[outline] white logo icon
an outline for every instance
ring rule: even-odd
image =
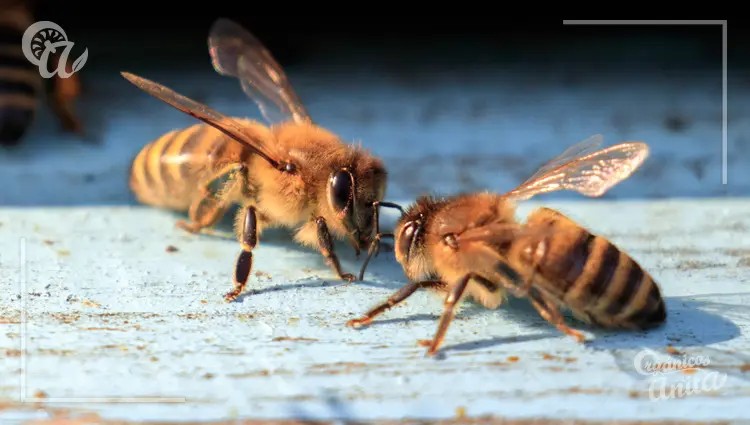
[[[67,78],[82,68],[87,60],[88,50],[86,49],[80,57],[73,62],[72,66],[72,70],[69,74],[64,67],[68,62],[68,56],[75,43],[69,41],[63,29],[55,23],[50,21],[40,21],[33,24],[27,28],[23,36],[22,43],[22,49],[24,54],[28,60],[39,68],[40,75],[44,78],[51,78],[57,74],[62,78]],[[57,48],[63,48],[56,68],[51,73],[48,69],[49,57],[50,53],[58,53]]]

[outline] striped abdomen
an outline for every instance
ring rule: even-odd
[[[533,228],[546,229],[536,242],[546,241],[546,251],[543,256],[539,256],[537,272],[545,283],[539,283],[564,305],[593,324],[609,328],[645,329],[657,326],[666,321],[666,309],[659,288],[651,276],[637,262],[606,239],[592,234],[562,214],[548,209],[540,209],[530,217],[528,229],[533,233]]]
[[[171,131],[145,146],[134,159],[130,170],[129,185],[139,202],[150,205],[178,210],[187,210],[199,192],[201,185],[229,161],[235,161],[248,156],[245,148],[213,127],[201,123],[186,128]],[[234,118],[242,123],[248,122],[244,119]]]
[[[21,44],[24,31],[32,22],[29,14],[20,10],[3,11],[4,16],[0,16],[0,144],[7,145],[13,145],[18,144],[34,120],[37,103],[37,99],[42,87],[42,81],[37,67],[27,60],[22,51]]]

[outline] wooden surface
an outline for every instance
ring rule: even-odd
[[[226,305],[220,296],[229,289],[237,244],[230,240],[187,235],[173,228],[176,215],[135,205],[126,185],[129,162],[145,143],[171,129],[192,124],[192,120],[133,88],[116,73],[125,69],[166,84],[225,113],[258,117],[257,110],[242,94],[236,82],[216,76],[208,67],[200,76],[129,65],[88,75],[88,96],[80,103],[101,146],[86,146],[74,137],[62,137],[45,114],[22,148],[0,154],[0,273],[0,423],[113,423],[138,420],[168,422],[306,418],[356,420],[419,418],[468,423],[489,414],[497,424],[555,418],[595,421],[672,419],[710,422],[747,420],[750,315],[750,201],[741,199],[748,191],[747,87],[731,81],[728,185],[721,185],[721,84],[716,75],[692,76],[689,81],[666,75],[643,81],[625,74],[534,74],[510,66],[481,71],[388,74],[374,67],[362,72],[289,70],[292,80],[317,121],[382,155],[391,171],[388,199],[407,203],[424,191],[508,190],[532,174],[539,165],[590,134],[604,133],[607,144],[642,139],[653,149],[643,168],[600,200],[583,202],[578,194],[554,194],[520,206],[522,215],[539,203],[557,207],[625,249],[656,276],[668,301],[668,326],[646,334],[591,334],[592,342],[583,347],[549,326],[522,299],[494,312],[467,304],[449,330],[443,359],[426,359],[415,341],[433,336],[442,301],[420,293],[367,329],[348,329],[344,324],[404,284],[403,274],[389,253],[374,260],[364,282],[348,286],[336,281],[317,253],[297,247],[283,231],[266,236],[257,251],[252,294]],[[643,350],[652,350],[662,362],[670,349],[694,359],[708,359],[709,370],[666,375],[666,387],[721,378],[713,391],[654,402],[648,393],[659,377],[638,374],[633,364]],[[351,252],[341,253],[347,270],[359,270]],[[102,56],[92,47],[90,70]],[[673,196],[692,199],[656,200]]]
[[[463,309],[447,335],[444,358],[425,358],[415,341],[433,335],[442,302],[427,294],[417,294],[369,328],[354,331],[343,324],[399,287],[404,281],[390,254],[376,258],[364,283],[347,286],[336,281],[316,253],[295,247],[283,234],[264,239],[257,253],[257,271],[252,284],[253,293],[229,305],[220,298],[231,284],[231,267],[238,248],[234,241],[185,235],[172,228],[173,216],[144,208],[2,209],[0,215],[3,305],[0,309],[0,345],[6,358],[0,365],[0,395],[9,410],[34,412],[40,406],[94,412],[106,419],[149,420],[215,420],[232,418],[305,416],[321,418],[342,416],[350,419],[449,418],[464,410],[469,416],[496,415],[507,418],[662,419],[718,420],[747,418],[743,401],[750,397],[748,344],[750,291],[747,272],[750,261],[750,201],[603,202],[549,203],[621,245],[657,277],[667,298],[669,322],[665,328],[644,334],[594,334],[587,347],[557,333],[520,299],[497,311],[485,311],[473,305]],[[649,389],[657,377],[638,374],[633,361],[642,349],[666,355],[668,344],[688,356],[709,358],[709,369],[695,374],[669,374],[668,385],[685,380],[700,383],[713,372],[727,380],[713,391],[665,401],[651,401]],[[25,383],[25,398],[45,394],[37,403],[18,403],[20,382]],[[353,254],[343,251],[346,269],[355,268]],[[20,263],[19,243],[25,239],[25,261]],[[151,403],[126,403],[152,397]],[[179,249],[171,253],[164,251],[169,244]],[[23,310],[26,321],[25,333],[21,324]]]

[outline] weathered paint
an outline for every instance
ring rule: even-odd
[[[231,286],[231,270],[238,246],[233,240],[187,235],[173,227],[175,215],[147,208],[0,209],[0,293],[5,294],[0,309],[0,420],[20,419],[21,413],[42,419],[39,407],[55,418],[56,409],[94,413],[99,420],[212,421],[248,418],[286,418],[290,417],[372,419],[481,417],[489,414],[509,420],[559,418],[600,421],[679,419],[705,421],[748,419],[744,402],[750,395],[749,315],[750,285],[750,201],[725,199],[713,200],[548,202],[628,251],[658,279],[667,300],[669,321],[665,328],[644,334],[587,332],[592,341],[584,347],[547,325],[522,299],[494,312],[467,304],[449,330],[441,359],[426,358],[416,341],[433,335],[442,301],[421,292],[368,328],[356,330],[345,327],[345,322],[387,296],[405,281],[389,252],[373,260],[365,282],[349,285],[336,281],[317,253],[295,246],[284,232],[268,234],[257,250],[252,293],[229,305],[220,297]],[[689,357],[704,356],[712,369],[691,375],[677,373],[667,376],[669,386],[681,379],[701,380],[712,371],[727,378],[716,391],[664,401],[651,401],[648,390],[656,377],[637,374],[633,358],[644,348],[665,354],[669,344]],[[93,403],[135,397],[186,398],[152,403]],[[25,305],[26,364],[22,372],[21,306]],[[356,270],[355,256],[342,245],[339,249],[348,270]],[[19,403],[19,384],[25,375],[25,397],[44,396],[33,403]],[[522,216],[539,201],[521,204]],[[21,240],[25,240],[25,262],[20,264]]]

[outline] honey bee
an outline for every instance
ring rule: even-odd
[[[207,106],[187,98],[161,85],[129,73],[122,73],[125,78],[146,92],[205,123],[169,133],[144,147],[133,161],[130,176],[130,187],[141,203],[188,212],[189,222],[178,221],[176,226],[192,233],[215,233],[212,228],[234,203],[242,206],[235,218],[235,234],[241,246],[233,275],[234,289],[225,295],[225,301],[233,301],[243,292],[252,270],[254,250],[264,229],[275,227],[294,228],[296,242],[318,249],[341,279],[351,282],[357,278],[352,274],[343,272],[333,246],[333,238],[348,240],[359,258],[361,249],[370,245],[379,207],[389,207],[390,203],[382,202],[386,189],[387,172],[381,160],[359,146],[344,143],[337,135],[314,124],[276,61],[254,36],[232,21],[220,18],[212,26],[209,38],[210,54],[215,70],[222,75],[238,78],[246,94],[256,102],[270,127],[256,121],[225,116]]]
[[[538,194],[562,190],[572,190],[589,197],[598,197],[633,173],[648,156],[648,145],[640,142],[628,142],[594,151],[602,140],[602,135],[594,135],[570,148],[543,166],[524,183],[506,194],[484,193],[462,194],[445,198],[421,196],[398,220],[393,233],[379,234],[374,238],[359,277],[363,276],[365,268],[380,239],[395,236],[395,254],[410,282],[381,304],[367,312],[363,317],[350,320],[347,326],[358,327],[369,324],[375,317],[404,300],[420,288],[445,294],[445,307],[434,339],[419,342],[428,348],[428,355],[435,355],[454,316],[454,307],[466,295],[488,308],[495,309],[507,300],[507,294],[528,298],[540,315],[562,332],[584,342],[583,334],[565,324],[559,308],[567,308],[579,319],[589,324],[612,329],[648,329],[661,325],[666,319],[665,304],[655,280],[636,261],[605,238],[594,234],[559,212],[546,208],[538,208],[529,215],[524,225],[515,220],[515,201],[526,200]]]
[[[24,57],[21,43],[25,31],[34,21],[29,1],[0,1],[0,29],[4,34],[0,43],[0,144],[8,146],[17,145],[22,142],[23,138],[35,119],[38,106],[38,99],[43,91],[46,95],[46,99],[53,113],[60,121],[64,131],[82,134],[82,125],[74,110],[73,103],[80,94],[80,84],[77,73],[63,79],[57,75],[50,79],[44,81],[35,66]],[[60,57],[56,55],[50,58],[51,63],[55,68]],[[39,37],[49,36],[51,33],[43,33]],[[71,64],[66,62],[66,66],[70,72]],[[36,40],[42,42],[46,40]]]

